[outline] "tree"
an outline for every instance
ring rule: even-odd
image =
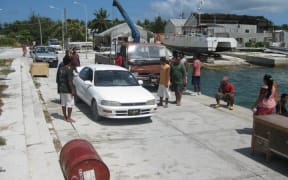
[[[165,26],[167,22],[164,20],[162,20],[161,16],[159,16],[155,18],[153,23],[152,24],[151,31],[155,33],[164,33]]]
[[[110,24],[110,20],[108,20],[109,15],[105,9],[101,8],[99,8],[101,9],[92,14],[95,16],[95,19],[92,20],[90,24],[90,27],[92,30],[93,31],[100,33],[106,30],[110,27],[111,27]]]
[[[85,38],[84,29],[85,28],[81,22],[80,22],[76,19],[67,19],[67,30],[66,37],[69,37],[70,39],[70,41],[78,41]]]

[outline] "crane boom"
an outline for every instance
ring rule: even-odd
[[[118,1],[119,0],[113,0],[113,6],[116,6],[125,20],[131,30],[132,34],[133,41],[136,42],[140,42],[140,33],[133,21],[131,20],[127,13]]]

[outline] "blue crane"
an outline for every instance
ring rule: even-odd
[[[113,6],[116,6],[125,20],[131,30],[132,34],[132,37],[134,41],[135,42],[139,43],[140,41],[140,33],[133,21],[131,20],[127,13],[118,1],[119,0],[113,0]]]

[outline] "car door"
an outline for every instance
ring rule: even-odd
[[[86,103],[90,105],[89,99],[90,95],[88,95],[88,88],[90,88],[92,86],[92,82],[90,83],[87,82],[91,79],[90,76],[91,72],[93,72],[89,67],[85,67],[80,71],[79,75],[76,80],[76,86],[77,95]]]

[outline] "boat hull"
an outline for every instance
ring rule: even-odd
[[[237,42],[234,38],[218,37],[195,36],[184,35],[165,35],[162,40],[162,43],[168,47],[172,49],[185,52],[190,54],[201,53],[206,53],[219,51],[228,50],[232,50],[236,48],[237,46]]]

